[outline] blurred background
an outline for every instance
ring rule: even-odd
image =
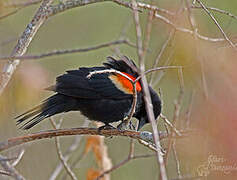
[[[171,26],[154,17],[152,21],[152,27],[145,61],[147,70],[153,66],[157,58],[161,54],[157,67],[171,65],[184,66],[182,74],[184,85],[182,94],[180,87],[180,76],[176,68],[157,72],[147,77],[154,89],[161,94],[163,105],[162,113],[172,122],[175,114],[175,102],[180,101],[180,114],[176,123],[177,130],[191,130],[191,134],[175,141],[175,145],[179,162],[182,177],[201,177],[199,167],[206,165],[210,156],[216,157],[213,167],[218,165],[219,169],[207,168],[207,179],[236,179],[237,169],[237,142],[235,138],[237,134],[237,70],[237,51],[225,40],[215,42],[211,40],[203,40],[189,33],[174,30]],[[87,52],[55,56],[39,59],[25,60],[20,63],[8,85],[0,97],[0,140],[4,141],[8,138],[49,129],[53,129],[51,124],[47,119],[29,131],[23,131],[16,128],[14,117],[38,104],[52,93],[42,90],[55,83],[55,78],[67,70],[74,69],[85,66],[99,66],[105,61],[107,56],[119,57],[121,55],[126,55],[138,63],[137,48],[122,44]],[[98,3],[72,9],[51,17],[42,26],[36,34],[27,51],[27,55],[38,55],[56,50],[60,50],[91,47],[123,38],[128,38],[130,42],[136,44],[136,34],[132,10],[111,2]],[[53,139],[39,141],[15,148],[3,153],[8,157],[14,157],[23,147],[26,153],[16,167],[19,172],[27,179],[32,179],[36,180],[49,179],[59,162],[55,147],[55,143]],[[15,4],[30,1],[24,0],[1,0],[0,5],[0,56],[9,56],[25,28],[31,20],[39,5],[37,4],[21,8]],[[191,15],[187,8],[187,1],[191,6],[192,1],[178,0],[159,0],[152,3],[173,13],[174,14],[160,13],[178,27],[194,30],[198,28],[198,33],[206,37],[219,39],[224,37],[220,31],[204,10],[199,8],[190,8]],[[150,157],[131,161],[120,168],[111,173],[111,179],[158,179],[159,173],[156,158]],[[73,170],[78,179],[90,179],[90,172],[99,168],[93,151],[87,152],[85,146],[88,142],[88,137],[82,137],[80,144],[69,160],[69,164],[75,164]],[[114,166],[127,157],[130,143],[128,138],[114,137],[105,139],[105,143],[108,149],[108,155]],[[214,11],[211,11],[229,38],[235,43],[237,36],[237,17]],[[58,120],[63,117],[62,128],[79,127],[84,124],[85,118],[78,112],[70,112],[62,115],[55,116],[54,119]],[[218,8],[237,15],[237,1],[229,0],[202,0],[206,6]],[[178,179],[177,166],[173,150],[168,157],[167,170],[169,179]],[[144,40],[146,39],[146,28],[150,11],[144,9],[139,12]],[[59,139],[64,153],[74,140],[75,137],[64,137]],[[135,155],[154,153],[135,141]],[[70,179],[62,169],[57,179]],[[158,126],[160,130],[165,130],[164,120],[159,119]],[[141,129],[151,131],[151,127],[148,125]],[[164,140],[162,144],[165,150],[168,142]],[[1,70],[6,61],[0,60]],[[219,162],[218,158],[223,158],[225,162]],[[229,169],[226,174],[222,168]],[[94,127],[93,122],[87,126]],[[194,26],[190,26],[190,18]],[[167,47],[163,47],[167,41]],[[149,0],[144,3],[151,3]],[[55,0],[55,4],[60,2]],[[6,17],[10,13],[15,13]],[[196,2],[196,6],[200,5]]]

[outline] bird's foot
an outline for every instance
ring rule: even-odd
[[[129,129],[132,130],[136,131],[136,128],[132,122],[130,120],[129,125]]]
[[[136,130],[135,126],[133,125],[131,121],[127,122],[129,121],[125,120],[121,122],[117,127],[117,129],[122,131],[125,130]]]

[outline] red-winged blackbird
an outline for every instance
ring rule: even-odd
[[[129,113],[133,99],[133,87],[131,82],[123,76],[116,73],[111,73],[95,74],[89,78],[87,77],[90,72],[101,70],[113,69],[121,72],[134,80],[139,76],[139,70],[133,61],[125,56],[118,61],[111,57],[107,57],[107,62],[103,63],[103,66],[99,67],[83,67],[76,70],[70,70],[56,79],[56,85],[46,88],[57,93],[42,102],[42,104],[32,109],[17,117],[17,124],[22,124],[25,120],[30,119],[21,126],[22,129],[28,129],[34,126],[46,118],[62,112],[75,111],[79,111],[91,120],[103,122],[105,125],[109,125],[109,123],[116,122],[124,119]],[[137,97],[137,102],[135,112],[133,116],[139,120],[138,130],[145,124],[149,122],[146,111],[141,83],[139,81],[136,83]],[[155,118],[157,118],[161,111],[161,102],[156,92],[149,86]]]

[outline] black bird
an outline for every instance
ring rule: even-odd
[[[75,111],[79,111],[91,120],[103,122],[106,126],[110,123],[122,120],[129,114],[133,99],[133,87],[131,82],[123,76],[116,73],[109,73],[95,74],[88,78],[90,72],[101,70],[113,69],[121,72],[134,80],[139,76],[139,70],[133,61],[124,56],[119,61],[111,57],[107,57],[107,62],[103,63],[103,66],[97,67],[82,67],[77,70],[70,70],[56,79],[56,83],[57,84],[46,89],[56,93],[43,101],[41,105],[39,105],[32,109],[17,117],[17,125],[21,124],[20,128],[25,130],[31,128],[46,118],[62,112]],[[143,98],[143,90],[140,81],[136,82],[137,98],[137,102],[135,112],[133,116],[139,120],[138,130],[143,127],[146,123],[149,123]],[[157,118],[161,111],[161,102],[156,92],[149,86],[155,118]]]

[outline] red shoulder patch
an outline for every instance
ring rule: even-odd
[[[110,75],[109,77],[115,86],[122,91],[128,94],[133,94],[133,86],[131,82],[125,77],[119,74],[115,74],[117,75]],[[141,86],[139,82],[136,82],[136,88],[137,92],[141,91]],[[134,81],[136,78],[129,74],[125,73],[122,73],[132,79]]]

